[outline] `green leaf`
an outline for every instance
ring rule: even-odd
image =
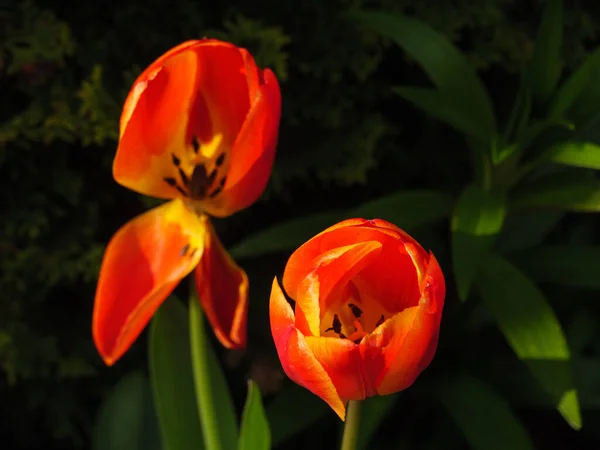
[[[508,215],[505,222],[495,247],[503,252],[511,252],[533,247],[540,244],[556,227],[565,214],[561,212],[553,211],[517,211]]]
[[[403,15],[372,11],[360,11],[352,14],[357,21],[377,31],[392,40],[401,47],[420,64],[443,96],[443,103],[454,101],[453,109],[462,111],[464,116],[474,118],[481,129],[482,136],[486,136],[486,141],[490,142],[495,132],[495,121],[492,104],[485,87],[463,55],[442,35],[423,22]]]
[[[230,254],[236,259],[252,257],[294,249],[325,229],[344,219],[349,217],[347,212],[338,211],[312,215],[308,217],[297,218],[274,225],[249,236],[236,245],[230,250]]]
[[[434,222],[449,216],[452,210],[453,200],[451,196],[437,191],[427,190],[415,190],[413,191],[402,191],[364,203],[348,213],[348,217],[380,218],[388,221],[407,231],[415,229],[423,225]]]
[[[238,433],[237,422],[232,400],[220,363],[208,339],[202,308],[193,288],[189,304],[189,322],[193,373],[195,382],[196,399],[200,416],[206,450],[232,450],[237,448],[238,440]]]
[[[555,144],[547,150],[546,159],[553,162],[566,165],[600,170],[600,146],[590,142],[566,141]]]
[[[92,450],[161,450],[162,446],[153,406],[151,389],[147,378],[140,372],[132,372],[122,377],[115,387],[109,392],[101,406],[92,431]]]
[[[291,438],[298,433],[306,429],[322,418],[331,413],[330,407],[321,399],[309,391],[294,384],[293,384],[278,394],[276,398],[266,407],[267,417],[271,427],[273,447],[277,447]],[[293,420],[289,419],[293,416]]]
[[[448,216],[452,206],[452,200],[450,196],[436,191],[416,190],[414,191],[402,191],[367,202],[352,210],[331,212],[293,219],[270,227],[248,237],[232,248],[230,252],[234,258],[254,257],[266,254],[285,251],[292,251],[320,232],[344,219],[360,217],[367,218],[381,218],[391,222],[407,231]]]
[[[539,28],[535,44],[533,56],[528,68],[528,75],[529,87],[533,95],[535,101],[541,104],[545,104],[550,98],[559,80],[561,69],[561,51],[563,28],[563,6],[561,0],[547,0]]]
[[[271,435],[268,422],[262,402],[260,391],[255,382],[249,380],[248,387],[248,393],[243,413],[239,441],[239,450],[269,450],[271,447]]]
[[[449,96],[437,90],[417,87],[394,87],[393,91],[427,113],[450,125],[459,131],[478,139],[485,143],[490,142],[493,135],[493,130],[485,128],[481,123],[481,118],[472,110],[466,109],[464,104],[457,102],[454,96]]]
[[[568,178],[563,179],[550,177],[546,179],[533,183],[530,185],[516,188],[511,194],[510,206],[516,208],[549,208],[569,211],[592,212],[596,212],[600,211],[600,182],[594,179],[578,178],[580,179]]]
[[[362,400],[359,427],[356,449],[369,449],[368,445],[370,440],[377,430],[379,426],[400,396],[400,392],[392,395],[370,397],[363,401]]]
[[[532,373],[550,396],[559,411],[570,425],[576,429],[581,428],[580,408],[576,389],[572,382],[570,352],[561,326],[553,311],[543,294],[533,282],[507,261],[495,255],[488,255],[482,266],[481,275],[477,282],[480,293],[487,307],[492,313],[509,344],[517,356],[526,363]]]
[[[195,389],[191,361],[190,336],[189,337],[187,310],[184,305],[174,297],[170,297],[160,308],[154,316],[151,323],[149,338],[149,369],[160,428],[166,448],[170,450],[204,449],[203,438],[198,410],[195,400]]]
[[[538,247],[516,254],[511,257],[519,267],[536,281],[600,289],[600,246],[547,245]]]
[[[566,80],[557,92],[550,107],[549,114],[549,118],[563,118],[569,115],[568,113],[572,106],[576,106],[576,101],[587,96],[597,83],[598,76],[600,76],[600,47],[587,57],[583,64]]]
[[[468,374],[455,374],[444,378],[437,389],[440,399],[446,410],[463,432],[471,448],[483,450],[533,450],[534,446],[526,430],[517,418],[507,402],[488,385],[480,380]]]
[[[481,261],[485,254],[491,247],[502,227],[505,215],[505,208],[503,198],[495,196],[474,186],[469,186],[463,192],[456,205],[452,219],[452,249],[453,263],[459,298],[464,301],[468,296],[472,283],[476,277]]]

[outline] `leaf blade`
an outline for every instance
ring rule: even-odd
[[[271,447],[271,434],[269,425],[264,408],[262,403],[260,391],[255,382],[249,380],[247,397],[243,412],[240,432],[238,450],[269,450]]]

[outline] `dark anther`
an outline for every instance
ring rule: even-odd
[[[354,304],[348,304],[352,312],[352,313],[357,319],[360,318],[363,312],[359,307]]]
[[[333,331],[338,334],[340,334],[342,329],[342,325],[338,315],[336,314],[335,313],[333,320],[332,327],[329,328],[325,330],[325,332],[332,331]]]
[[[383,314],[382,314],[380,318],[376,324],[376,328],[377,327],[382,324],[385,320],[385,318]]]
[[[181,161],[180,160],[173,152],[172,155],[172,161],[175,166],[179,167]]]
[[[192,145],[194,153],[198,153],[200,146],[199,140],[198,140],[197,136],[194,135],[192,138]]]
[[[188,243],[182,248],[180,252],[180,256],[185,256],[190,248],[190,244]]]
[[[217,173],[217,168],[213,169],[208,178],[209,179],[211,183],[213,183],[216,177]]]
[[[181,168],[179,168],[178,171],[183,184],[185,185],[183,186],[189,187],[189,178]]]
[[[219,167],[223,164],[225,157],[225,153],[221,153],[217,158],[215,162],[216,166]]]
[[[216,196],[222,191],[222,187],[220,186],[219,185],[209,196],[210,198],[214,198]]]
[[[175,178],[170,177],[166,177],[162,179],[168,184],[173,187],[177,185]]]
[[[190,254],[190,258],[193,258],[197,252],[198,250],[198,248],[195,248],[191,250]]]
[[[220,181],[219,183],[219,187],[223,188],[226,182],[227,177],[225,176],[223,176]]]
[[[360,339],[358,339],[354,340],[355,345],[356,344],[360,344],[360,343],[362,339],[361,337]]]
[[[348,338],[345,336],[347,335],[345,335],[342,333],[337,334],[339,335],[339,338],[344,339]]]
[[[185,197],[189,197],[188,191],[187,193],[184,189],[177,185],[178,186],[175,186],[176,188],[180,193],[181,194]]]
[[[189,184],[190,189],[191,197],[195,199],[201,199],[205,197],[208,190],[212,184],[212,181],[209,177],[207,173],[206,168],[203,164],[198,164],[194,169],[191,179],[190,186]]]

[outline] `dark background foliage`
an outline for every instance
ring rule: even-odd
[[[393,85],[429,85],[421,69],[397,47],[375,33],[347,20],[343,13],[360,6],[410,14],[426,22],[452,40],[479,71],[494,100],[500,119],[505,119],[517,90],[518,70],[531,55],[542,2],[531,0],[305,0],[301,1],[243,0],[204,3],[194,0],[99,1],[17,0],[0,5],[0,262],[0,447],[10,449],[87,449],[100,402],[125,373],[146,367],[146,340],[144,335],[114,368],[104,367],[93,346],[90,326],[96,278],[105,244],[120,225],[155,203],[117,185],[111,178],[111,164],[116,146],[120,108],[136,74],[164,51],[184,40],[206,36],[222,38],[250,49],[261,66],[273,67],[282,83],[283,113],[277,159],[268,189],[256,205],[216,224],[223,242],[230,247],[247,235],[287,219],[354,206],[384,194],[410,188],[434,188],[455,196],[470,179],[470,164],[462,137],[390,92]],[[478,313],[449,307],[443,322],[455,324],[441,339],[441,347],[431,372],[443,373],[446,367],[464,366],[488,375],[517,410],[538,448],[599,448],[600,388],[597,378],[586,378],[590,388],[579,396],[585,411],[583,432],[572,431],[551,407],[541,408],[508,389],[512,379],[519,379],[517,361],[504,363],[502,357],[511,353],[495,327],[471,325]],[[251,278],[250,347],[244,354],[222,354],[237,403],[243,402],[246,376],[256,378],[269,401],[286,382],[281,377],[265,316],[272,274],[280,274],[289,253],[239,260]],[[383,423],[376,448],[394,448],[399,422],[413,430],[409,448],[466,448],[460,432],[416,385],[416,394],[407,393]],[[600,340],[595,331],[600,316],[598,291],[560,287],[547,293],[568,335],[588,330],[583,350],[597,362],[593,373],[600,376]],[[580,64],[600,39],[600,3],[572,0],[565,4],[564,60],[567,71]],[[547,236],[547,242],[597,244],[599,222],[596,216],[565,215]],[[335,434],[329,432],[336,419],[331,413],[295,441],[296,448],[335,448]],[[444,261],[448,261],[447,225],[421,229],[416,235]],[[496,366],[481,367],[473,356],[482,352],[498,356]],[[446,264],[450,304],[456,301],[450,266]]]

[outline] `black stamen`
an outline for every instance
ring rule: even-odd
[[[183,196],[188,197],[189,197],[189,195],[184,189],[177,185],[176,187],[175,185],[176,188]]]
[[[325,330],[325,332],[332,331],[333,331],[338,334],[340,334],[342,329],[342,325],[338,315],[336,314],[335,313],[333,320],[332,327],[329,328]]]
[[[383,314],[382,314],[380,318],[376,324],[376,327],[380,326],[385,320],[385,318]]]
[[[213,170],[209,176],[208,179],[209,179],[211,183],[213,183],[215,179],[217,174],[217,170],[215,169],[213,169]]]
[[[175,166],[179,167],[181,161],[180,160],[173,152],[172,155],[172,161]]]
[[[201,199],[205,197],[208,190],[211,186],[213,180],[211,180],[207,173],[206,168],[203,164],[198,164],[194,169],[191,179],[190,188],[191,193],[191,197],[195,199]]]
[[[337,334],[339,335],[339,338],[344,339],[348,338],[342,333]]]
[[[213,198],[217,195],[222,191],[222,187],[220,186],[219,185],[209,196],[211,198]]]
[[[188,243],[182,248],[180,252],[180,256],[185,256],[188,251],[190,247],[190,244]]]
[[[189,187],[189,178],[181,168],[179,168],[178,171],[181,179],[184,185],[184,186]]]
[[[168,184],[173,187],[177,185],[175,178],[171,177],[166,177],[162,179]]]
[[[192,138],[192,145],[194,153],[198,153],[200,146],[199,140],[198,140],[197,136],[194,135]]]
[[[216,166],[219,167],[223,164],[225,157],[225,153],[221,153],[217,158],[215,162]]]
[[[359,344],[361,342],[362,338],[354,340],[355,345],[356,344]]]
[[[360,318],[363,312],[359,307],[354,304],[348,304],[352,312],[352,313],[357,319]]]
[[[224,186],[226,182],[227,177],[225,176],[223,176],[220,181],[219,183],[219,187],[224,187]]]

